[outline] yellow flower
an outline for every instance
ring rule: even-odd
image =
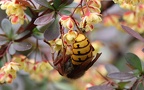
[[[62,46],[62,40],[60,39],[56,39],[55,42],[54,50],[58,51],[61,50]]]
[[[144,13],[144,4],[141,4],[137,6],[137,12],[143,15]]]
[[[83,18],[83,22],[86,22],[86,24],[95,24],[101,22],[99,21],[103,21],[102,20],[98,13],[90,13],[88,12]]]
[[[111,15],[104,17],[103,22],[105,26],[112,26],[118,23],[119,23],[119,18],[121,18],[117,15]]]
[[[123,19],[128,23],[132,24],[136,24],[138,21],[137,22],[137,18],[135,14],[136,13],[131,12],[127,12],[123,15]]]
[[[16,62],[20,64],[19,69],[21,70],[25,68],[26,66],[26,60],[27,60],[26,56],[21,55],[17,55],[13,57],[12,60],[14,62]]]
[[[8,83],[12,83],[13,79],[14,79],[12,75],[10,74],[8,74],[5,79],[5,82]]]
[[[19,69],[19,64],[15,62],[8,62],[10,63],[6,63],[0,70],[0,83],[11,83],[13,80],[14,79],[16,78],[16,73]]]
[[[12,24],[16,24],[19,23],[23,24],[25,19],[27,22],[27,19],[25,15],[24,10],[26,10],[26,6],[30,6],[30,4],[25,0],[17,1],[19,0],[15,0],[7,1],[9,0],[5,0],[0,2],[1,6],[2,11],[3,10],[6,10],[6,14],[8,15],[10,20],[11,20]],[[21,4],[23,3],[26,5]]]
[[[1,7],[0,8],[3,10],[7,9],[8,4],[9,6],[10,1],[4,2],[0,1]]]
[[[86,31],[92,31],[94,28],[92,24],[96,24],[100,22],[101,20],[102,22],[102,20],[98,13],[91,13],[88,11],[86,15],[83,17],[81,22],[80,23],[80,28],[82,28]]]
[[[94,27],[92,24],[88,24],[84,27],[86,28],[84,29],[86,32],[91,31],[95,28]]]
[[[134,11],[136,10],[136,6],[132,5],[133,4],[124,3],[120,5],[120,7],[131,10],[135,10]]]
[[[115,3],[122,4],[124,1],[125,0],[113,0]]]
[[[49,73],[49,72],[52,68],[48,62],[49,61],[39,61],[41,62],[36,62],[33,67],[34,68],[29,71],[30,73],[31,71],[30,75],[31,79],[38,81],[36,82],[41,82],[42,81],[44,77],[48,77]]]
[[[52,48],[52,50],[58,51],[62,48],[62,44],[63,44],[61,39],[58,38],[55,40],[48,41],[50,44]]]
[[[20,64],[15,62],[10,62],[8,63],[4,66],[1,68],[5,73],[11,73],[12,74],[19,70],[19,68]]]
[[[75,12],[79,14],[83,17],[87,12],[95,13],[99,13],[100,15],[101,9],[100,11],[101,5],[101,4],[100,0],[87,0],[87,5],[85,5],[82,7],[77,8]]]
[[[32,73],[34,70],[35,72],[35,60],[33,59],[29,59],[31,60],[27,60],[26,63],[26,67],[23,69],[27,72]]]
[[[68,33],[64,34],[64,38],[67,44],[72,44],[77,36],[77,32],[72,30],[69,30]]]
[[[62,25],[63,26],[69,29],[72,29],[73,31],[74,26],[74,22],[70,16],[63,15],[60,19],[60,21]]]
[[[137,22],[136,29],[133,29],[136,31],[141,34],[144,32],[144,26],[143,22],[139,22],[138,24]]]
[[[88,0],[88,5],[93,6],[99,8],[101,8],[101,0]]]
[[[48,62],[46,61],[43,61],[36,63],[36,72],[40,73],[41,72],[47,71],[52,69],[52,68]]]
[[[6,75],[5,74],[1,69],[0,71],[0,84],[5,82]]]

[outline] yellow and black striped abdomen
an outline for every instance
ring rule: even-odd
[[[93,56],[92,55],[93,48],[88,40],[83,34],[79,34],[75,40],[75,44],[74,42],[73,47],[72,53],[73,52],[72,56],[71,57],[73,66],[74,65],[79,65]]]

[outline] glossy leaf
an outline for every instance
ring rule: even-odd
[[[122,28],[129,34],[143,42],[144,42],[144,38],[138,33],[136,32],[132,29],[126,26],[122,25]]]
[[[42,34],[36,27],[33,31],[33,36],[40,40],[43,40],[44,38],[43,32]]]
[[[114,90],[112,86],[102,85],[100,86],[93,86],[87,89],[90,90]]]
[[[67,5],[71,4],[74,0],[63,0],[63,4]]]
[[[36,2],[41,5],[53,10],[54,10],[53,6],[51,6],[49,2],[46,1],[48,0],[33,0]]]
[[[27,8],[25,11],[25,12],[28,16],[32,18],[33,15],[32,14],[30,10],[30,8]]]
[[[119,82],[118,85],[119,90],[120,89],[124,89],[127,84],[131,82],[129,81],[125,81],[127,82]]]
[[[59,36],[59,26],[57,18],[54,22],[50,23],[47,29],[44,33],[44,37],[47,41],[55,39]]]
[[[125,58],[129,65],[131,65],[134,69],[138,69],[141,73],[142,72],[142,68],[141,61],[138,56],[132,53],[127,53],[125,56]]]
[[[19,39],[25,36],[29,33],[31,32],[29,31],[25,31],[19,34],[15,37],[15,40]]]
[[[2,36],[0,36],[0,46],[5,44],[8,43],[8,39],[6,37]]]
[[[59,10],[62,8],[66,7],[68,5],[73,4],[71,3],[75,0],[64,0],[60,6],[59,5]]]
[[[57,10],[61,4],[62,2],[61,1],[63,0],[53,0],[54,6],[56,9]]]
[[[109,78],[120,80],[126,80],[131,79],[135,77],[134,74],[130,73],[117,72],[113,73],[111,73],[107,75]]]
[[[106,65],[105,66],[105,67],[107,71],[109,74],[112,73],[116,72],[120,72],[118,68],[117,69],[114,65],[108,64]]]
[[[72,13],[68,10],[61,10],[60,12],[65,15],[70,15]]]
[[[21,42],[17,43],[14,43],[14,46],[15,50],[20,51],[25,51],[31,49],[32,45],[30,43],[26,42]]]
[[[53,16],[54,14],[54,12],[48,14],[46,14],[36,19],[34,23],[36,25],[42,25],[42,26],[47,24],[54,20]]]
[[[2,30],[3,30],[6,34],[7,35],[9,36],[12,31],[12,27],[11,22],[7,19],[3,19],[1,23]]]

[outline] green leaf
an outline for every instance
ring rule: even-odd
[[[128,64],[134,68],[134,69],[138,69],[141,73],[142,71],[142,66],[141,61],[138,56],[132,53],[127,53],[125,56],[125,58]]]
[[[66,5],[65,6],[70,4],[73,3],[74,0],[63,0],[63,1],[62,5]]]
[[[53,6],[51,6],[49,2],[46,1],[48,0],[33,0],[36,2],[41,5],[53,10],[54,10]]]
[[[10,35],[12,31],[12,26],[11,22],[7,19],[3,19],[1,23],[2,30],[4,31],[6,35],[10,37]]]
[[[61,5],[61,0],[55,0],[53,1],[55,9],[58,10],[60,5]]]
[[[47,41],[55,39],[58,37],[60,32],[59,31],[59,26],[57,18],[55,21],[50,23],[47,29],[44,33],[44,37]]]
[[[42,34],[36,27],[33,31],[33,36],[40,40],[43,40],[44,38],[43,32]]]
[[[25,11],[25,12],[28,16],[32,18],[33,16],[29,8],[28,7]]]
[[[118,84],[119,88],[118,86],[119,89],[124,89],[127,84],[131,82],[129,81],[125,81],[127,82],[119,82]]]
[[[71,5],[69,4],[73,3],[74,0],[63,0],[63,1],[59,7],[59,10],[67,6],[67,5]]]
[[[68,10],[60,10],[61,13],[65,15],[70,15],[72,13]]]

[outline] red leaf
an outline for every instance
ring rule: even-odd
[[[132,29],[126,26],[122,25],[121,25],[124,30],[129,34],[143,42],[144,42],[144,38],[138,33],[136,32]]]
[[[53,15],[54,17],[54,13],[52,12],[53,13],[46,14],[36,19],[34,23],[36,25],[42,25],[42,26],[47,24],[54,20]]]

